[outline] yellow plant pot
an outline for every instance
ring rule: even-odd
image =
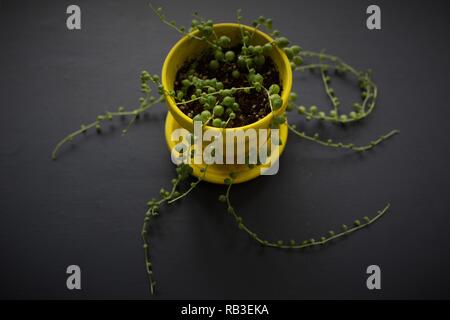
[[[182,67],[185,62],[202,53],[209,46],[205,42],[193,38],[188,35],[180,39],[170,51],[164,62],[162,70],[162,83],[165,89],[169,91],[173,90],[177,72]],[[274,46],[268,55],[272,58],[279,73],[282,87],[281,97],[283,102],[282,106],[277,110],[258,121],[245,126],[234,128],[218,128],[205,126],[203,130],[215,130],[223,133],[230,130],[265,129],[269,129],[273,116],[280,115],[285,112],[292,85],[292,72],[289,60],[283,51]],[[199,165],[191,164],[194,176],[201,177],[206,181],[214,183],[223,184],[225,179],[232,172],[236,174],[235,183],[241,183],[256,178],[261,174],[261,170],[260,166],[255,166],[250,169],[247,165],[215,164],[209,165],[205,175],[199,170],[206,165]],[[193,120],[182,112],[178,107],[173,97],[166,95],[166,100],[169,111],[166,118],[165,127],[165,132],[166,140],[169,150],[173,150],[176,144],[171,138],[172,132],[177,129],[183,128],[191,132],[193,131]],[[218,36],[225,35],[231,39],[231,46],[237,45],[240,42],[241,36],[240,28],[242,27],[251,32],[255,32],[253,38],[252,45],[261,45],[274,41],[271,37],[260,31],[248,26],[232,23],[214,24],[214,31]],[[287,124],[282,124],[280,128],[279,134],[282,144],[279,149],[279,155],[283,151],[287,141]],[[192,33],[194,36],[197,32]]]

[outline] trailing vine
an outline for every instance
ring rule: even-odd
[[[288,128],[296,135],[309,141],[315,142],[323,146],[334,148],[348,149],[360,153],[367,151],[373,148],[382,142],[390,138],[394,135],[399,133],[399,130],[393,130],[386,134],[381,136],[375,140],[371,141],[369,144],[362,146],[356,146],[352,143],[335,142],[331,139],[327,139],[326,141],[320,139],[319,134],[315,133],[313,136],[309,135],[302,131],[298,131],[295,125],[288,125]]]
[[[141,74],[141,91],[144,95],[139,99],[140,105],[137,109],[126,111],[122,106],[117,109],[117,111],[107,111],[103,114],[97,116],[94,122],[87,124],[82,124],[79,129],[69,134],[60,141],[57,144],[52,153],[51,159],[56,160],[59,151],[63,145],[69,142],[72,142],[74,138],[82,134],[86,134],[89,130],[94,128],[99,135],[102,131],[102,123],[113,120],[113,118],[130,116],[131,117],[126,128],[122,130],[122,134],[125,135],[133,124],[149,109],[153,106],[164,101],[165,97],[162,93],[158,97],[152,96],[152,90],[149,84],[150,81],[157,82],[159,78],[157,75],[151,76],[145,70]]]
[[[281,93],[283,89],[280,84],[269,77],[262,71],[264,66],[270,63],[267,53],[276,47],[284,51],[289,60],[293,71],[302,72],[319,72],[325,92],[330,101],[331,106],[329,110],[314,105],[308,107],[297,105],[298,95],[291,92],[286,111],[296,110],[307,121],[315,120],[340,125],[346,125],[362,120],[372,113],[376,106],[378,95],[378,89],[372,78],[372,71],[359,71],[338,57],[322,52],[307,51],[297,45],[293,45],[274,28],[272,19],[261,16],[252,22],[252,32],[242,26],[243,17],[241,10],[237,10],[237,21],[240,26],[241,43],[238,48],[232,48],[230,37],[216,35],[213,21],[205,19],[195,12],[190,28],[178,25],[175,21],[168,20],[162,9],[149,5],[160,20],[179,33],[207,43],[210,50],[207,57],[208,72],[213,73],[223,68],[228,70],[230,78],[243,81],[246,85],[227,87],[224,82],[214,77],[199,76],[198,61],[188,66],[185,77],[171,90],[164,88],[158,76],[142,70],[140,78],[142,96],[139,101],[139,107],[127,111],[122,107],[97,116],[94,122],[82,125],[79,129],[69,134],[58,142],[50,157],[55,160],[61,148],[78,136],[94,129],[97,133],[101,133],[104,122],[119,118],[130,117],[127,127],[121,133],[126,134],[131,126],[146,112],[153,106],[162,102],[168,96],[172,97],[179,108],[195,121],[201,121],[203,126],[210,125],[221,128],[238,127],[240,122],[245,121],[239,99],[240,94],[259,95],[263,101],[258,119],[279,109],[283,104]],[[219,196],[219,201],[226,205],[226,209],[241,230],[262,246],[284,249],[301,249],[314,246],[320,246],[369,226],[378,220],[389,210],[389,203],[373,217],[366,216],[355,221],[350,225],[343,224],[339,231],[331,230],[326,234],[315,239],[269,241],[250,229],[237,212],[231,201],[231,190],[236,178],[236,174],[232,174],[224,180],[227,191]],[[201,169],[202,175],[192,182],[188,181],[193,172],[192,167],[182,163],[176,167],[176,176],[171,182],[170,191],[162,188],[158,197],[148,201],[141,232],[144,254],[145,266],[151,294],[154,294],[156,284],[150,252],[149,231],[151,220],[160,213],[161,207],[182,199],[192,192],[203,179],[207,171],[207,165]],[[287,124],[287,114],[272,117],[272,129],[286,123],[292,133],[299,137],[326,147],[362,152],[369,150],[399,133],[399,130],[393,130],[362,146],[320,138],[319,132],[311,134],[298,130],[294,124]],[[342,113],[341,102],[332,86],[331,72],[340,75],[349,74],[357,80],[361,93],[361,101],[353,103],[351,113]],[[263,45],[253,45],[252,41],[256,30],[265,29],[275,40]],[[157,94],[153,94],[152,86],[157,88]]]
[[[227,211],[234,219],[239,228],[249,235],[251,239],[263,246],[272,247],[282,249],[301,249],[309,247],[323,245],[331,241],[342,237],[368,226],[376,221],[384,215],[388,210],[390,206],[389,202],[382,210],[377,212],[377,215],[371,218],[364,216],[362,220],[357,219],[353,221],[353,226],[350,227],[345,224],[342,224],[340,232],[336,232],[330,229],[327,234],[321,237],[317,240],[313,238],[307,239],[300,242],[292,239],[288,242],[281,240],[274,242],[264,239],[259,235],[250,229],[248,227],[244,222],[242,217],[238,215],[234,207],[231,202],[230,193],[234,180],[231,176],[224,181],[227,186],[226,193],[219,196],[219,201],[226,203]]]
[[[336,123],[345,124],[358,121],[367,117],[375,108],[378,91],[377,87],[371,78],[371,71],[358,71],[351,66],[344,62],[339,58],[322,52],[318,53],[309,51],[304,51],[299,54],[305,58],[312,58],[319,59],[319,63],[312,63],[294,68],[294,70],[302,72],[308,70],[313,72],[316,69],[320,70],[323,84],[326,92],[333,106],[332,110],[328,112],[321,111],[314,105],[308,109],[303,106],[297,106],[298,113],[304,116],[306,120],[310,120],[314,119]],[[342,75],[348,72],[355,77],[358,81],[359,86],[361,90],[362,103],[356,102],[352,105],[353,110],[348,115],[339,113],[340,102],[338,97],[336,97],[334,89],[330,87],[331,78],[329,75],[329,70],[334,70],[335,73]]]
[[[146,270],[149,281],[149,283],[151,294],[154,294],[154,290],[156,283],[154,278],[153,267],[150,256],[148,236],[151,219],[159,214],[160,207],[165,203],[170,204],[184,197],[188,194],[202,181],[202,177],[197,178],[197,180],[189,184],[189,188],[183,192],[180,191],[180,185],[183,181],[187,180],[192,173],[192,169],[189,165],[181,164],[176,169],[177,176],[171,182],[172,186],[171,191],[168,191],[163,188],[160,189],[160,199],[152,199],[147,202],[148,209],[145,214],[144,221],[142,227],[141,234],[143,242],[143,246]],[[207,167],[202,168],[203,173],[206,173]]]

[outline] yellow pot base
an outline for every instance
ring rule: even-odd
[[[240,183],[248,181],[260,176],[263,165],[255,165],[254,167],[250,168],[246,165],[213,164],[208,166],[206,173],[201,172],[201,168],[205,168],[205,165],[191,164],[190,165],[193,169],[193,175],[197,177],[203,177],[203,180],[209,182],[219,184],[224,184],[224,179],[229,177],[230,173],[235,173],[236,177],[233,183]],[[166,142],[170,152],[175,147],[176,143],[171,140],[171,135],[174,130],[182,127],[177,123],[169,111],[165,122],[165,132]],[[288,130],[287,124],[282,124],[280,127],[280,139],[282,143],[279,150],[281,155],[287,142]]]

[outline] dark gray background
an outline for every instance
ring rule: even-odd
[[[273,18],[277,27],[294,42],[312,50],[326,49],[362,69],[372,68],[381,92],[377,110],[362,123],[345,128],[307,124],[295,114],[289,121],[310,132],[320,131],[322,135],[362,144],[394,128],[401,129],[401,134],[363,157],[344,151],[328,150],[290,135],[278,175],[259,179],[233,188],[233,202],[249,226],[269,239],[311,238],[365,215],[373,215],[389,201],[392,205],[390,213],[373,226],[325,248],[295,252],[260,248],[238,229],[217,198],[223,187],[203,184],[185,200],[163,210],[151,229],[152,253],[158,285],[157,298],[287,298],[450,298],[449,174],[448,131],[449,110],[448,11],[444,1],[375,1],[382,8],[382,31],[368,31],[365,26],[365,8],[374,1],[180,1],[162,2],[169,16],[186,25],[195,10],[219,22],[234,21],[235,10],[240,6],[248,20],[263,14]],[[141,121],[124,137],[119,136],[123,125],[118,121],[102,135],[88,134],[63,149],[57,162],[50,161],[50,154],[56,142],[69,132],[94,119],[96,115],[120,105],[135,107],[139,96],[139,73],[143,68],[158,74],[166,54],[179,37],[152,14],[145,1],[1,1],[0,14],[0,298],[149,298],[143,262],[140,232],[146,201],[157,194],[161,187],[168,187],[174,172],[164,138],[165,105],[158,106],[145,121]],[[295,75],[295,87],[302,103],[328,106],[319,77]],[[82,12],[82,31],[68,31],[65,24],[67,5],[80,4]],[[82,291],[67,291],[65,269],[72,263],[82,267]],[[366,287],[366,266],[376,264],[382,268],[382,291],[369,291]],[[335,86],[348,105],[358,96],[353,81],[336,80]]]

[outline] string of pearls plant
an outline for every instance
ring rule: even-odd
[[[178,106],[185,107],[195,103],[200,104],[201,110],[187,112],[191,118],[216,127],[234,127],[242,112],[236,96],[240,91],[250,95],[261,94],[265,99],[267,109],[271,112],[280,108],[283,102],[280,96],[280,83],[272,83],[259,71],[268,61],[266,54],[275,47],[282,49],[286,54],[294,71],[303,72],[316,70],[320,73],[324,88],[331,104],[331,110],[320,109],[314,105],[307,108],[302,105],[297,105],[297,93],[291,93],[286,111],[295,110],[308,121],[316,120],[341,125],[345,125],[362,120],[372,113],[376,106],[378,90],[373,80],[371,71],[359,71],[338,57],[322,52],[307,51],[296,45],[291,45],[289,40],[273,27],[272,19],[261,16],[252,22],[253,33],[241,27],[241,43],[238,48],[230,48],[230,37],[215,35],[213,20],[206,20],[195,12],[190,28],[186,28],[168,20],[161,8],[156,8],[150,5],[160,20],[181,34],[206,42],[210,48],[208,70],[214,72],[222,68],[229,70],[229,76],[244,81],[247,85],[238,87],[226,87],[224,83],[215,78],[205,78],[199,76],[196,63],[192,63],[187,73],[187,77],[181,81],[180,86],[170,91],[163,87],[159,77],[143,70],[140,77],[142,96],[138,109],[126,111],[122,106],[116,111],[108,111],[100,115],[91,124],[84,124],[77,130],[64,137],[56,146],[52,154],[52,160],[56,158],[61,147],[76,137],[93,129],[100,134],[105,121],[111,121],[116,117],[131,117],[128,126],[122,131],[125,135],[131,126],[146,112],[153,106],[164,101],[166,94],[174,98]],[[303,249],[309,247],[322,245],[371,225],[385,214],[389,208],[389,203],[372,218],[367,216],[353,221],[351,225],[343,224],[339,231],[331,230],[316,239],[294,240],[268,240],[250,229],[245,223],[232,204],[230,194],[237,175],[233,173],[224,180],[226,191],[218,197],[219,201],[225,204],[228,212],[239,227],[260,245],[282,249]],[[149,226],[152,219],[159,214],[162,205],[169,205],[185,197],[197,187],[203,179],[208,167],[202,168],[203,176],[189,182],[193,170],[188,164],[182,164],[176,167],[176,176],[171,182],[171,190],[161,189],[159,197],[148,201],[141,233],[142,237],[146,271],[149,279],[150,292],[154,295],[156,283],[151,260],[149,238]],[[331,85],[332,72],[339,75],[349,74],[357,79],[361,92],[361,102],[355,102],[352,106],[353,111],[347,114],[342,111],[340,101]],[[361,153],[373,148],[398,133],[398,130],[393,130],[362,146],[320,138],[318,133],[311,134],[298,130],[294,124],[288,124],[289,131],[300,137],[327,147],[345,149]],[[263,27],[275,40],[264,45],[251,45],[254,31]],[[272,127],[276,127],[286,122],[288,117],[284,114],[273,119]],[[241,11],[237,10],[237,20],[240,25],[243,19]],[[153,94],[152,86],[157,87],[158,94]],[[197,35],[192,35],[192,31],[198,31]]]

